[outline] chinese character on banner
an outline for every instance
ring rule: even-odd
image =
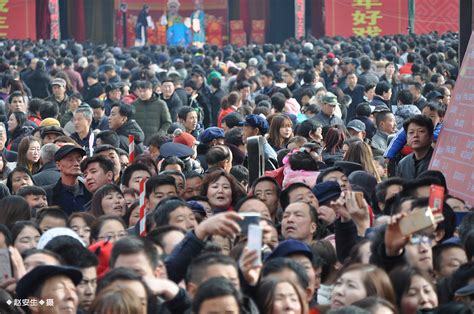
[[[352,14],[352,23],[353,27],[352,30],[355,36],[376,36],[381,34],[382,30],[378,25],[378,21],[382,19],[381,10],[382,3],[378,0],[353,0],[352,5],[354,11]]]

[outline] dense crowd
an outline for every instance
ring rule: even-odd
[[[459,71],[457,33],[420,35],[402,35],[368,38],[321,38],[275,44],[195,48],[150,46],[123,48],[68,41],[0,41],[0,177],[0,255],[2,272],[0,282],[0,313],[420,313],[472,313],[474,302],[474,215],[466,201],[450,194],[443,173],[428,168]],[[249,170],[259,158],[247,152],[255,136],[261,139],[265,173],[254,179]]]

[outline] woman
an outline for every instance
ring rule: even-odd
[[[201,190],[201,195],[206,196],[208,199],[214,214],[217,213],[232,210],[234,205],[241,197],[245,195],[245,191],[235,178],[224,170],[219,169],[211,172],[206,175],[202,183]]]
[[[392,62],[388,62],[385,66],[385,73],[380,77],[379,81],[385,81],[389,83],[391,85],[392,89],[392,95],[389,104],[393,106],[396,106],[396,98],[398,94],[398,91],[400,83],[397,66]]]
[[[18,221],[13,225],[11,229],[12,233],[12,240],[15,248],[21,253],[29,249],[36,248],[37,245],[40,238],[41,234],[39,227],[34,223],[30,221]]]
[[[353,264],[342,270],[339,275],[335,283],[331,296],[331,309],[340,308],[352,304],[367,297],[376,295],[387,300],[393,304],[395,301],[395,293],[389,278],[385,271],[373,265]]]
[[[69,216],[67,224],[68,227],[77,233],[88,247],[91,243],[91,227],[93,223],[96,218],[92,215],[88,213],[84,212],[77,212]]]
[[[343,160],[343,154],[342,150],[343,144],[346,139],[346,135],[342,127],[343,126],[333,126],[329,127],[324,137],[324,146],[322,154],[323,160],[328,166],[332,166],[335,162]]]
[[[11,171],[12,170],[8,167],[6,162],[5,162],[3,154],[0,154],[0,179],[3,183],[6,180]]]
[[[396,294],[396,305],[398,308],[400,313],[409,314],[419,313],[419,311],[433,309],[438,306],[438,298],[436,292],[435,287],[429,274],[416,268],[406,267],[396,268],[389,274]]]
[[[124,221],[120,217],[113,215],[105,215],[98,218],[97,219],[92,226],[91,230],[91,234],[92,242],[94,243],[98,241],[110,241],[113,243],[127,236],[126,226]]]
[[[298,136],[302,136],[306,138],[308,142],[315,142],[321,144],[323,139],[322,134],[322,127],[318,122],[313,119],[308,119],[298,124],[295,131],[295,135]]]
[[[31,209],[27,201],[23,197],[17,196],[8,196],[0,200],[0,224],[4,224],[11,230],[12,225],[19,221],[27,221],[31,219]]]
[[[273,314],[288,313],[301,314],[308,313],[308,305],[304,293],[299,286],[290,280],[269,277],[263,280],[259,285],[257,300],[257,303],[260,313],[265,314]]]
[[[36,63],[35,69],[25,80],[25,81],[31,90],[32,96],[34,98],[38,98],[42,99],[47,98],[50,94],[49,86],[51,79],[49,74],[46,69],[44,61],[40,60]]]
[[[229,113],[237,111],[237,110],[240,106],[241,98],[240,99],[240,94],[236,92],[231,92],[228,96],[224,97],[221,102],[221,110],[219,114],[218,121],[218,127],[222,129],[222,122],[223,118],[229,114]]]
[[[269,131],[268,142],[274,149],[276,151],[286,148],[287,143],[293,136],[293,124],[291,120],[288,116],[279,114],[272,118]]]
[[[343,160],[357,163],[362,165],[364,171],[365,171],[372,175],[376,178],[378,183],[381,183],[381,178],[376,166],[372,152],[371,147],[366,143],[362,141],[355,141],[349,145],[349,148],[344,157]]]
[[[12,170],[8,176],[6,185],[10,191],[11,194],[13,195],[17,193],[19,189],[25,186],[33,186],[34,184],[33,178],[31,174],[28,169],[25,168],[20,166]]]
[[[25,113],[21,112],[12,112],[9,116],[7,123],[8,128],[9,138],[7,146],[7,150],[17,152],[19,144],[22,138],[26,136],[33,128],[26,126],[27,117],[26,117]]]
[[[126,201],[122,192],[118,186],[111,184],[107,184],[98,189],[95,193],[91,201],[91,206],[90,213],[96,217],[99,217],[103,215],[115,215],[122,218],[125,216],[127,210]]]
[[[41,144],[40,139],[32,136],[25,136],[20,142],[18,149],[17,165],[29,169],[30,173],[35,174],[39,169],[41,165],[39,161],[40,159],[40,154]]]

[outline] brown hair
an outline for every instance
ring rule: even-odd
[[[339,278],[344,274],[349,272],[356,271],[361,273],[362,282],[365,288],[367,296],[371,296],[376,295],[388,301],[393,304],[395,304],[396,298],[394,289],[388,275],[384,270],[373,265],[367,264],[354,264],[342,269],[337,277]]]
[[[301,288],[296,284],[292,281],[287,279],[281,279],[273,277],[268,277],[261,281],[258,288],[257,305],[261,313],[271,313],[273,306],[275,302],[275,291],[279,283],[287,283],[291,285],[295,291],[298,297],[299,302],[301,307],[301,313],[304,314],[308,313],[308,304],[305,299],[305,295]]]
[[[240,94],[234,91],[235,92],[232,92],[228,95],[223,98],[221,102],[221,108],[223,109],[227,109],[231,107],[232,106],[238,107],[238,104],[240,100]]]
[[[376,178],[378,183],[382,181],[376,169],[374,158],[370,146],[366,143],[362,141],[355,141],[349,144],[349,149],[345,155],[343,160],[358,163],[362,165],[363,169],[372,175]]]
[[[220,177],[225,177],[229,182],[231,187],[232,193],[232,200],[231,205],[234,206],[239,200],[242,197],[246,194],[245,190],[241,184],[231,175],[222,169],[217,169],[207,174],[204,178],[201,187],[201,195],[207,196],[208,189],[211,184],[219,180]]]
[[[291,120],[288,116],[282,114],[278,114],[274,116],[273,116],[271,120],[269,132],[268,139],[269,144],[278,149],[284,148],[284,146],[288,143],[289,139],[283,139],[280,135],[280,128],[289,123],[292,128],[293,124]]]
[[[18,148],[18,159],[17,166],[22,166],[30,170],[32,174],[34,174],[38,171],[40,167],[40,163],[39,161],[35,163],[32,164],[27,158],[27,153],[31,144],[31,143],[35,142],[39,143],[41,148],[41,139],[31,136],[25,136],[20,142]]]
[[[132,289],[124,287],[120,287],[112,285],[102,290],[96,297],[92,303],[89,309],[88,313],[124,313],[137,314],[143,312],[143,306],[140,300]]]

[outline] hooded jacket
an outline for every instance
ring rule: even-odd
[[[137,155],[143,153],[144,148],[143,146],[143,142],[145,138],[145,134],[141,128],[135,120],[127,120],[122,126],[115,130],[119,137],[120,143],[120,148],[128,152],[128,135],[134,135],[135,148],[135,152]]]

